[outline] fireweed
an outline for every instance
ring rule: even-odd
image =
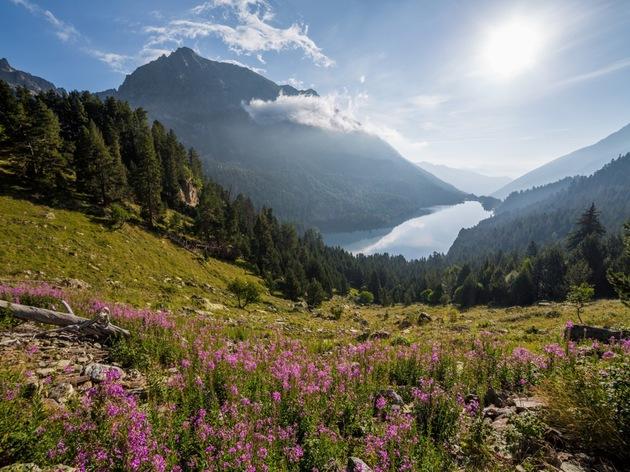
[[[42,465],[63,463],[93,471],[178,471],[191,470],[224,471],[328,471],[333,463],[344,465],[349,455],[361,457],[377,472],[415,470],[448,470],[458,465],[454,451],[459,443],[469,450],[484,451],[470,441],[486,441],[481,425],[484,395],[490,388],[522,392],[574,365],[592,365],[593,370],[627,363],[629,344],[625,340],[606,347],[551,344],[538,352],[508,345],[489,332],[462,344],[390,345],[380,340],[322,350],[278,333],[232,341],[225,326],[196,315],[180,315],[109,304],[114,321],[134,333],[122,349],[130,359],[139,351],[147,358],[142,367],[148,382],[146,396],[138,397],[126,393],[114,372],[104,381],[71,400],[67,407],[51,411],[44,409],[38,391],[32,389],[32,374],[3,366],[0,376],[0,452],[0,461],[36,461]],[[52,287],[0,287],[0,297],[14,301],[26,299],[49,306],[64,297],[83,315],[90,316],[106,304],[102,301],[77,299]],[[26,359],[36,351],[26,349]],[[491,461],[491,455],[478,454]]]

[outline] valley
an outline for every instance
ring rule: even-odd
[[[363,2],[239,0],[83,3],[76,1],[14,0],[0,3],[0,337],[0,472],[630,472],[630,181],[630,61],[627,57],[630,10],[624,1]]]

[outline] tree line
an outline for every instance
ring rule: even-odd
[[[0,81],[0,152],[18,178],[35,192],[47,195],[71,195],[89,200],[94,208],[114,217],[138,207],[140,216],[148,227],[198,242],[208,255],[230,260],[243,259],[263,278],[269,289],[293,300],[304,300],[313,307],[336,294],[347,295],[353,288],[362,294],[362,301],[384,305],[420,302],[432,304],[455,303],[462,307],[484,304],[500,306],[530,304],[540,300],[563,300],[571,286],[586,283],[593,285],[597,297],[614,295],[609,274],[627,274],[630,260],[619,234],[606,234],[594,204],[585,211],[566,243],[543,247],[531,243],[525,252],[501,252],[467,260],[463,264],[439,254],[412,261],[388,254],[354,255],[340,248],[326,246],[320,234],[311,229],[299,234],[293,225],[279,221],[270,208],[256,208],[247,196],[233,194],[204,175],[200,158],[194,149],[187,149],[172,130],[167,130],[157,120],[150,124],[146,112],[110,97],[104,100],[88,92],[30,94],[26,89],[14,89]]]

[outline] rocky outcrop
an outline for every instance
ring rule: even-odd
[[[178,197],[181,202],[186,205],[190,207],[196,207],[199,203],[199,190],[195,184],[194,184],[193,180],[189,178],[185,182],[180,188]]]

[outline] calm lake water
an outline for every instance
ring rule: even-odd
[[[393,255],[402,255],[408,259],[415,259],[428,256],[435,252],[446,253],[455,240],[460,230],[474,226],[480,221],[491,216],[493,212],[484,210],[481,204],[475,201],[469,201],[451,206],[431,207],[431,213],[408,220],[393,228],[345,233],[333,233],[324,235],[325,242],[330,245],[338,245],[354,253],[372,254],[386,252]]]

